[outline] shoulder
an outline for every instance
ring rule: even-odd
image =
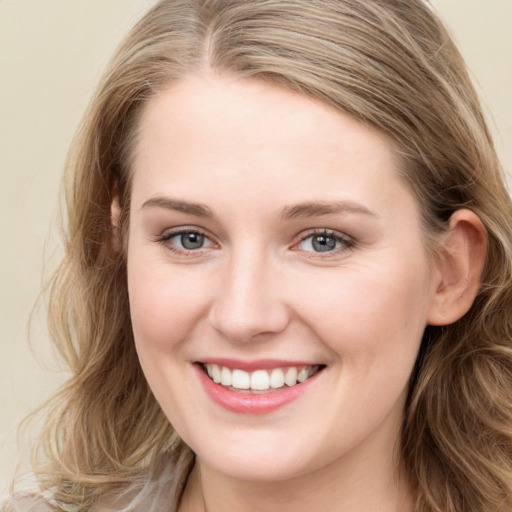
[[[30,493],[21,493],[15,495],[12,497],[0,501],[0,512],[56,512],[55,508],[51,506],[49,502],[41,495]]]
[[[129,486],[125,492],[117,494],[113,500],[103,498],[96,503],[90,512],[130,512],[152,510],[164,510],[170,512],[175,512],[178,508],[179,502],[194,462],[194,455],[188,447],[172,454],[167,453],[157,459],[150,468],[141,486]]]
[[[165,510],[171,512],[176,511],[189,474],[194,462],[194,455],[187,446],[175,452],[165,454],[158,458],[145,474],[141,475],[140,479],[113,493],[104,494],[89,508],[90,512],[130,512],[152,510]],[[18,493],[4,501],[0,500],[0,512],[58,512],[63,510],[76,511],[77,506],[58,504],[51,499],[48,494],[40,494],[28,493]]]

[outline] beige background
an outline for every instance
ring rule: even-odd
[[[26,325],[42,281],[44,261],[48,268],[58,259],[59,249],[57,229],[49,227],[56,218],[60,177],[66,152],[78,122],[107,59],[127,29],[153,0],[0,0],[0,297],[0,493],[5,491],[16,461],[16,423],[29,411],[46,397],[63,377],[57,373],[43,370],[28,349]],[[451,27],[475,76],[484,101],[489,110],[491,125],[496,133],[499,151],[508,170],[512,170],[512,0],[433,0],[435,5]],[[32,343],[41,360],[51,361],[44,321],[44,312],[35,315],[32,330]]]

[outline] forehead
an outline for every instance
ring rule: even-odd
[[[365,195],[378,203],[385,188],[390,190],[402,185],[399,177],[397,160],[391,144],[381,133],[319,101],[285,88],[258,81],[218,75],[207,75],[178,81],[159,93],[147,103],[139,124],[133,161],[133,194],[146,196],[169,192],[175,195],[187,195],[192,189],[201,200],[211,198],[219,190],[240,194],[239,187],[244,187],[247,200],[276,199],[275,191],[280,190],[283,201],[295,202],[308,200],[313,195],[321,195],[323,199],[362,199]]]
[[[229,135],[233,142],[252,143],[253,147],[277,138],[276,142],[292,144],[301,138],[307,137],[311,144],[327,149],[332,148],[332,141],[341,146],[344,138],[349,146],[353,140],[347,140],[347,128],[352,132],[351,138],[372,139],[372,144],[384,150],[391,150],[391,143],[381,132],[353,119],[321,101],[289,89],[259,80],[211,73],[178,81],[156,94],[145,106],[138,128],[138,150],[144,143],[144,135],[160,138],[163,133],[173,137],[199,137],[205,134],[209,136],[201,142],[217,147],[222,136]],[[345,131],[342,138],[335,138],[342,123]]]

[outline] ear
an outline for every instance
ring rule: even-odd
[[[111,233],[109,238],[108,245],[108,249],[111,256],[118,256],[122,249],[121,224],[121,208],[118,193],[114,193],[110,208]]]
[[[484,267],[486,255],[486,235],[484,226],[476,214],[469,210],[463,209],[457,211],[451,216],[448,230],[443,236],[438,252],[438,258],[436,262],[437,288],[430,304],[427,322],[431,325],[447,325],[455,322],[468,312],[471,307],[478,292],[482,272]]]

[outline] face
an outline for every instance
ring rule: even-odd
[[[134,155],[133,181],[127,261],[130,304],[136,347],[148,382],[170,422],[206,465],[225,475],[259,481],[286,479],[355,461],[389,459],[397,440],[409,380],[436,288],[422,236],[418,206],[411,192],[398,176],[391,146],[380,134],[354,120],[298,93],[255,81],[217,76],[206,76],[182,80],[152,99],[143,114]]]

